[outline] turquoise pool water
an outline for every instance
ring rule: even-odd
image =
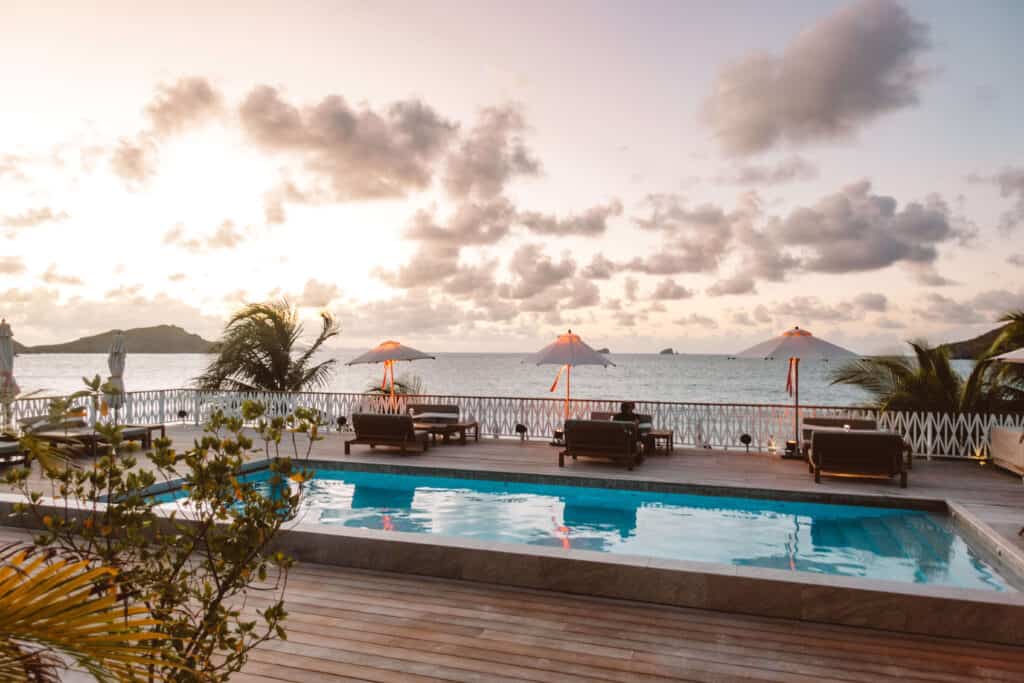
[[[943,516],[914,510],[551,485],[320,469],[308,483],[297,522],[408,532],[666,558],[1001,591],[1012,590],[1004,579],[957,534]],[[269,492],[265,470],[247,477]],[[171,506],[176,493],[161,497]]]

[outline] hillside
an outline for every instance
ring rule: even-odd
[[[948,350],[951,358],[958,359],[975,359],[978,355],[987,350],[1003,330],[1005,326],[1001,326],[971,339],[940,345],[940,348]]]
[[[174,325],[161,325],[150,327],[124,330],[125,341],[128,353],[207,353],[211,351],[213,343]],[[42,345],[25,348],[18,353],[38,354],[49,353],[107,353],[117,331],[111,330],[103,333],[60,344]]]
[[[16,340],[12,340],[13,344],[14,353],[17,354],[25,353],[27,350],[27,348]]]

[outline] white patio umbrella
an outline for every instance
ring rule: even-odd
[[[6,427],[10,419],[10,406],[18,394],[20,390],[13,374],[14,354],[12,331],[5,319],[0,319],[0,402],[3,406],[3,412],[2,416],[3,422],[0,427]]]
[[[390,385],[390,396],[394,398],[394,362],[399,361],[411,361],[423,359],[436,359],[435,356],[430,355],[392,340],[388,340],[381,343],[376,347],[348,362],[348,366],[359,364],[384,363],[384,375],[381,386],[382,391]]]
[[[556,340],[532,356],[530,361],[538,365],[557,365],[561,366],[550,389],[551,393],[555,391],[563,370],[566,375],[566,395],[564,413],[567,420],[569,415],[571,392],[571,370],[573,366],[586,365],[615,366],[612,362],[585,343],[580,337],[570,330],[565,334],[559,335]]]
[[[994,360],[1011,363],[1019,363],[1024,364],[1024,348],[1015,350],[994,357]]]
[[[780,335],[740,352],[736,357],[741,358],[788,359],[786,391],[794,397],[794,438],[799,452],[800,437],[799,422],[799,364],[801,360],[830,360],[854,358],[858,355],[849,350],[816,337],[809,331],[796,326]]]
[[[108,366],[110,373],[107,382],[118,391],[106,395],[106,400],[109,406],[114,409],[116,422],[117,412],[124,404],[124,397],[125,387],[123,379],[126,363],[127,349],[122,331],[117,331],[108,354]]]

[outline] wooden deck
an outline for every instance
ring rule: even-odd
[[[799,683],[821,681],[1024,681],[1024,648],[916,636],[595,598],[301,563],[291,572],[286,593],[288,640],[266,643],[253,653],[244,671],[231,679],[240,683],[358,681],[389,683],[540,681],[781,681]],[[0,527],[0,543],[26,537],[21,532]],[[263,607],[268,599],[258,592],[248,598],[248,611]]]
[[[269,643],[257,650],[237,681],[670,681],[1024,681],[1024,648],[587,597],[491,585],[367,571],[304,563],[294,569],[286,593],[288,640]],[[486,440],[431,449],[427,454],[403,456],[357,445],[346,459],[342,435],[330,434],[314,447],[313,458],[410,465],[639,479],[788,490],[814,490],[952,499],[966,506],[1013,542],[1024,546],[1016,531],[1024,521],[1024,487],[1018,477],[968,462],[916,461],[907,491],[893,483],[830,478],[816,486],[803,463],[735,452],[677,449],[673,456],[650,458],[632,473],[615,465],[581,461],[558,469],[554,449],[544,444]],[[168,434],[181,444],[190,443],[197,430],[174,426]],[[249,610],[262,606],[258,593],[249,599]],[[20,533],[0,528],[0,541]]]

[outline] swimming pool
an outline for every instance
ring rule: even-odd
[[[297,522],[471,538],[481,540],[796,571],[998,591],[1013,589],[958,533],[944,516],[918,510],[528,483],[340,470],[318,470],[307,484]],[[246,476],[269,494],[268,472],[264,470]],[[159,497],[170,507],[181,493],[171,492]]]

